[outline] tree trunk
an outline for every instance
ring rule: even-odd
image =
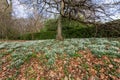
[[[63,40],[62,31],[62,26],[61,22],[62,16],[60,15],[58,19],[58,23],[57,32],[56,39],[59,40]],[[60,12],[63,16],[64,14],[64,7],[65,3],[64,5],[64,0],[62,0],[60,6],[61,10],[60,8]]]
[[[59,16],[58,21],[57,33],[56,38],[58,40],[63,40],[62,33],[62,27],[61,20],[61,16]]]

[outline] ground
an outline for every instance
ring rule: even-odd
[[[48,40],[25,41],[0,41],[0,80],[120,80],[120,39],[114,39],[96,38],[85,38],[83,39],[65,39],[64,41]]]

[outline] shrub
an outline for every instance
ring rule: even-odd
[[[47,32],[42,32],[31,34],[27,34],[19,37],[19,39],[29,40],[36,39],[34,40],[43,39],[55,39],[56,35],[56,32],[54,31],[45,31]],[[32,37],[33,34],[33,39]]]
[[[118,32],[119,32],[118,29],[119,31],[119,27],[117,24],[117,27],[115,29],[109,28],[110,25],[106,27],[105,28],[105,24],[98,25],[97,31],[96,32],[96,27],[92,25],[90,25],[88,26],[75,21],[64,18],[62,20],[62,29],[63,33],[62,34],[64,38],[84,38],[99,37],[97,38],[106,37],[119,37],[120,35]],[[51,20],[47,20],[45,23],[45,28],[38,33],[33,33],[24,35],[18,38],[21,39],[29,39],[27,40],[34,39],[55,39],[56,37],[57,21],[57,19],[49,19]],[[108,24],[107,22],[106,24]]]

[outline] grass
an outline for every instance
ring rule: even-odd
[[[120,40],[118,39],[113,39],[97,38],[85,38],[83,39],[66,39],[63,41],[57,41],[52,39],[48,40],[25,41],[1,41],[0,44],[0,79],[4,80],[18,80],[16,79],[34,80],[38,79],[45,80],[49,80],[53,79],[58,80],[64,80],[69,79],[74,80],[78,79],[87,80],[93,77],[95,79],[111,79],[115,80],[120,79]]]

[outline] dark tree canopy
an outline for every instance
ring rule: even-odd
[[[120,0],[109,0],[108,2],[105,0],[19,0],[21,4],[25,4],[28,8],[35,8],[38,12],[38,13],[42,14],[46,16],[51,13],[63,15],[61,16],[76,20],[82,23],[90,23],[96,21],[101,21],[101,19],[103,20],[110,19],[117,14],[119,15],[120,13]],[[12,0],[6,0],[9,2]]]
[[[57,34],[56,39],[62,40],[63,39],[62,36],[62,30],[61,17],[63,17],[78,21],[79,22],[87,25],[88,24],[94,24],[96,26],[96,22],[97,23],[104,21],[113,20],[113,17],[120,14],[120,0],[108,0],[110,1],[106,0],[19,0],[22,4],[26,4],[28,7],[28,8],[32,7],[33,8],[37,10],[35,11],[39,11],[37,12],[45,16],[46,16],[51,13],[52,14],[58,14],[59,18],[58,16],[58,21]],[[96,28],[96,32],[97,32],[97,28]]]
[[[103,0],[37,0],[37,3],[43,5],[41,6],[43,11],[44,9],[48,12],[59,14],[60,14],[64,17],[68,17],[68,18],[76,20],[82,23],[88,23],[86,22],[90,23],[96,21],[98,21],[104,18],[105,19],[112,19],[111,15],[112,16],[114,16],[114,14],[118,13],[120,10],[120,0],[111,0],[111,2],[106,2]]]

